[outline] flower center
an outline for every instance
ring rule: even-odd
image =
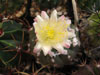
[[[48,39],[53,39],[54,37],[54,30],[49,29],[51,30],[47,31],[47,35]]]
[[[51,46],[58,43],[62,43],[66,38],[67,40],[67,33],[66,29],[67,29],[65,24],[57,22],[52,22],[54,23],[47,23],[49,24],[45,23],[41,24],[41,26],[37,31],[37,37],[40,43],[47,45],[51,45]]]

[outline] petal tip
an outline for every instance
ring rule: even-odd
[[[57,13],[57,10],[55,9],[52,11],[55,13]]]
[[[41,16],[39,15],[38,14],[36,18],[38,22],[42,22],[43,20]]]
[[[42,11],[41,14],[42,18],[45,19],[49,19],[49,17],[45,11]]]
[[[71,24],[71,20],[67,20],[67,24],[70,25]]]

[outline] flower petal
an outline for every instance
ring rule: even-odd
[[[60,18],[59,16],[59,20],[64,20],[65,18],[65,16],[63,14]]]
[[[41,29],[40,28],[40,26],[36,23],[38,22],[34,22],[33,25],[35,29],[35,33],[37,33],[37,30]]]
[[[70,48],[72,42],[70,41],[72,40],[66,40],[63,44],[64,47],[66,48]]]
[[[65,50],[61,44],[58,44],[53,47],[61,54],[67,54],[67,50]]]
[[[70,28],[69,26],[68,31],[68,38],[71,38],[76,37],[75,30]]]
[[[55,10],[51,13],[50,20],[53,21],[57,21],[57,11]]]
[[[71,24],[71,20],[68,18],[66,18],[66,24],[70,25]]]
[[[49,17],[45,11],[42,11],[41,13],[41,17],[46,20],[50,19],[49,18]]]
[[[37,15],[36,20],[37,18],[37,22],[43,22],[43,18],[39,15]]]
[[[42,46],[42,49],[45,56],[46,56],[51,49],[51,47],[49,46]]]
[[[78,39],[77,38],[73,38],[73,46],[76,47],[74,46],[78,45]]]
[[[34,22],[33,25],[35,28],[37,23],[35,22]]]
[[[41,45],[39,42],[37,42],[34,48],[33,53],[41,52],[40,51],[42,46]]]
[[[37,22],[37,18],[35,16],[34,21],[35,22]]]
[[[79,30],[77,26],[75,29],[78,33]]]
[[[55,56],[54,52],[50,51],[48,53],[50,56],[51,57]]]

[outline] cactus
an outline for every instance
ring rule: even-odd
[[[99,69],[100,70],[100,67],[98,66],[100,64],[98,63],[99,61],[95,61],[95,60],[92,61],[91,59],[91,62],[89,62],[88,64],[84,64],[84,66],[79,66],[79,69],[77,71],[72,73],[72,75],[80,75],[81,74],[81,75],[100,75]],[[87,61],[86,61],[87,62]],[[98,64],[97,63],[98,63]]]
[[[94,48],[98,47],[100,45],[99,41],[100,41],[99,37],[100,29],[99,31],[100,25],[99,23],[100,19],[99,17],[100,15],[99,11],[98,13],[94,13],[88,18],[89,24],[89,26],[87,28],[87,33],[90,37],[90,40],[91,44],[93,47]]]
[[[35,23],[34,21],[33,26],[34,26],[37,40],[36,46],[35,44],[33,51],[35,55],[36,54],[38,57],[38,62],[41,62],[39,63],[45,65],[50,64],[54,64],[52,63],[59,65],[59,66],[66,65],[68,63],[72,64],[69,62],[73,61],[78,53],[79,49],[78,31],[78,29],[72,25],[73,26],[68,26],[72,23],[71,22],[68,18],[66,18],[63,16],[62,16],[59,18],[57,18],[57,12],[55,9],[51,14],[51,15],[50,19],[45,11],[42,11],[41,16],[38,15],[35,19]],[[69,34],[66,36],[64,35]],[[41,27],[41,28],[38,27],[42,26]],[[61,26],[62,24],[62,27],[60,27]],[[52,23],[53,21],[53,25]],[[60,25],[59,24],[60,21]],[[65,26],[66,24],[66,28]],[[59,26],[60,28],[59,30]],[[64,30],[65,28],[65,32]],[[60,19],[62,20],[59,20]],[[65,23],[62,23],[63,22]],[[64,37],[66,38],[63,38]],[[64,39],[66,40],[63,40]]]
[[[84,10],[88,10],[86,11],[91,12],[92,9],[92,12],[97,11],[95,10],[100,10],[100,0],[89,0],[91,1],[87,0],[78,0],[77,3],[78,1],[78,6]]]
[[[17,64],[18,64],[19,57],[19,53],[20,49],[19,49],[21,44],[23,44],[24,47],[24,44],[23,43],[27,41],[22,42],[22,37],[25,37],[21,35],[23,35],[23,31],[26,36],[26,32],[25,31],[20,28],[22,28],[22,24],[17,23],[17,22],[12,20],[8,20],[8,21],[1,22],[1,28],[0,29],[2,29],[3,33],[2,32],[2,36],[0,36],[0,45],[1,43],[0,48],[0,58],[2,62],[5,66],[9,66],[7,65],[12,66],[13,66]],[[28,37],[24,38],[25,39]]]

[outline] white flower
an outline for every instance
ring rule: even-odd
[[[38,41],[35,46],[33,51],[34,53],[38,53],[42,50],[44,54],[45,55],[50,54],[48,55],[54,56],[54,53],[52,53],[52,48],[56,49],[58,53],[63,54],[67,55],[65,54],[67,54],[67,50],[64,49],[64,47],[65,47],[69,48],[71,43],[69,40],[69,38],[71,38],[75,35],[74,31],[75,32],[74,30],[70,28],[68,31],[67,29],[70,25],[71,24],[71,20],[68,20],[70,19],[63,17],[65,16],[62,16],[58,18],[57,16],[57,12],[55,9],[51,14],[50,19],[49,17],[45,11],[42,11],[41,16],[39,15],[38,14],[36,18],[35,19],[35,23],[34,21],[33,25],[35,29],[36,36],[38,40]]]

